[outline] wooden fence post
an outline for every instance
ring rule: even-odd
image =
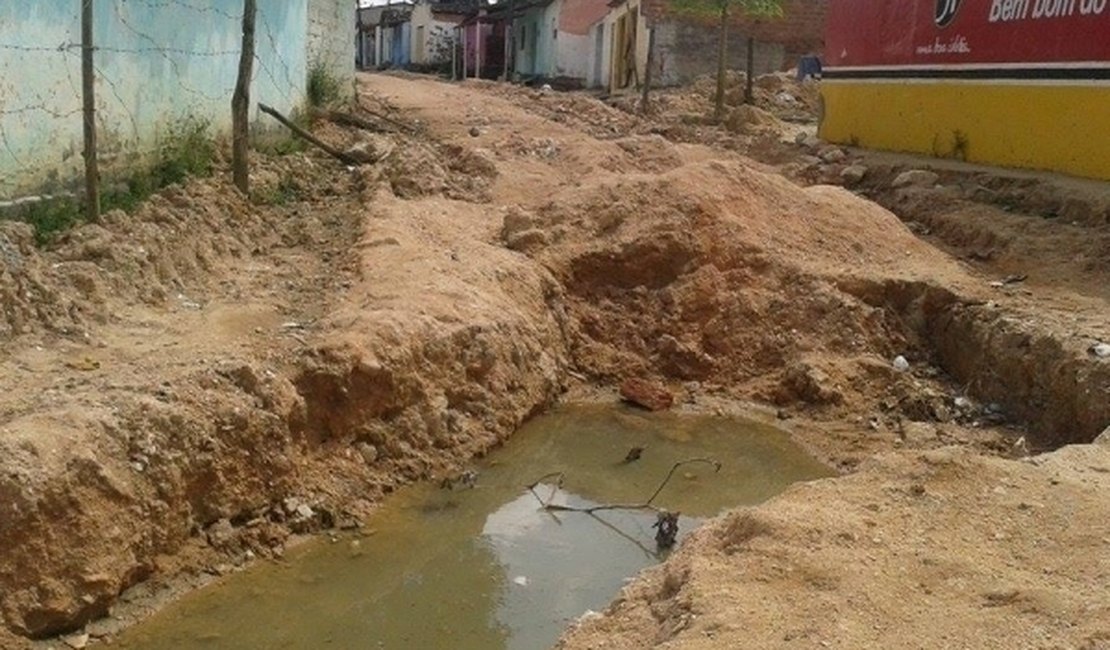
[[[100,219],[100,180],[98,166],[95,91],[93,22],[94,12],[93,0],[82,0],[81,24],[82,28],[82,94],[83,98],[85,181],[85,205],[87,219],[95,221]]]
[[[249,125],[250,85],[253,69],[255,38],[255,21],[257,9],[256,0],[244,0],[244,13],[242,19],[242,45],[237,80],[232,100],[233,136],[232,166],[234,184],[245,195],[249,196]]]

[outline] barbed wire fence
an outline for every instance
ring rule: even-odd
[[[0,211],[65,196],[84,204],[87,219],[97,217],[102,162],[114,174],[117,166],[157,154],[158,133],[171,121],[192,115],[205,122],[229,126],[240,61],[245,0],[84,0],[65,10],[46,7],[24,12],[22,7],[6,10],[17,19],[0,23]],[[300,25],[286,1],[262,0],[265,10],[256,12],[255,46],[250,68],[252,104],[260,100],[291,109],[303,102],[309,60],[307,26]],[[81,178],[81,160],[85,161],[84,182]]]

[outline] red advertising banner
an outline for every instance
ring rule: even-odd
[[[1060,69],[1101,68],[1110,70],[1110,0],[830,0],[826,37],[826,65],[834,70],[838,67],[919,66],[930,68],[971,67],[978,68],[990,67],[976,64],[1024,64],[1030,68],[1045,67]]]

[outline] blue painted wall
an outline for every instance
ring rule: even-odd
[[[185,115],[208,119],[218,131],[230,127],[230,100],[236,80],[241,36],[241,0],[184,0],[165,1],[97,0],[95,23],[98,123],[101,130],[101,156],[106,168],[139,152],[153,150],[160,130]],[[0,0],[0,200],[42,190],[53,191],[71,183],[81,165],[82,133],[81,99],[80,2],[76,0]],[[303,102],[309,54],[308,0],[259,0],[255,72],[252,87],[252,104],[261,101],[287,112]],[[342,31],[333,37],[351,41]]]
[[[390,27],[392,31],[391,46],[391,51],[389,55],[389,62],[395,67],[403,67],[411,64],[411,22],[406,22],[401,24]]]
[[[556,60],[557,32],[559,13],[562,7],[562,0],[557,0],[545,6],[527,9],[522,16],[516,20],[514,25],[517,42],[517,51],[515,69],[518,74],[526,76],[536,75],[546,77],[556,76]],[[526,30],[525,39],[520,41],[522,28]]]

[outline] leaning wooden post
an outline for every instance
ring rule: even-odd
[[[755,66],[755,37],[749,36],[747,40],[747,61],[746,80],[744,100],[746,104],[754,104],[754,88]]]
[[[648,115],[651,111],[649,94],[651,89],[654,61],[654,55],[656,36],[656,30],[654,26],[654,21],[649,19],[647,23],[648,38],[647,45],[647,54],[641,101],[641,110],[644,115]]]
[[[249,195],[249,124],[250,86],[253,69],[255,38],[256,0],[244,0],[242,23],[242,45],[237,80],[232,100],[233,135],[232,158],[233,181],[236,187],[245,195]]]
[[[482,37],[482,26],[480,20],[476,25],[476,42],[475,51],[476,55],[475,72],[475,79],[481,79],[482,74],[481,73],[482,69],[481,65],[482,45],[483,42]]]
[[[456,82],[458,79],[458,71],[457,64],[458,66],[459,35],[459,29],[456,28],[454,37],[452,43],[451,80]]]
[[[462,31],[462,64],[461,68],[462,76],[462,80],[465,82],[468,76],[468,26],[464,25]]]
[[[93,0],[82,0],[82,86],[84,127],[85,190],[86,216],[95,222],[100,216],[100,182],[97,153],[97,139],[95,91],[93,21],[94,17]]]

